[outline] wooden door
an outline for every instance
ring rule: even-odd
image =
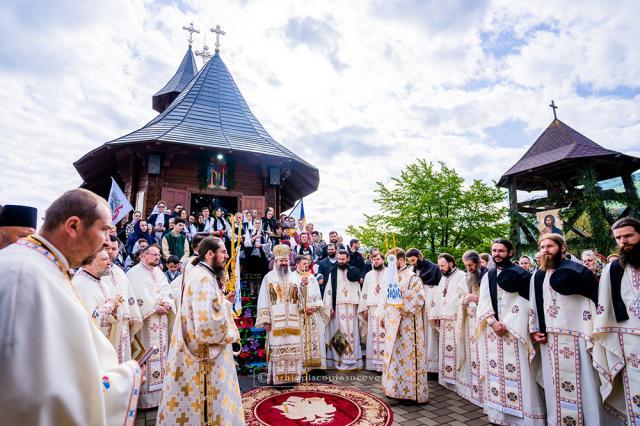
[[[183,189],[179,189],[168,187],[163,187],[162,192],[162,199],[167,203],[167,207],[173,211],[176,204],[182,204],[184,208],[188,208],[188,201],[189,203],[188,195],[188,191]]]
[[[259,213],[259,217],[262,217],[265,213],[266,207],[266,203],[265,196],[249,196],[243,195],[241,203],[243,211],[248,210],[256,209]]]

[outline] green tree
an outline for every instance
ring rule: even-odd
[[[433,259],[439,253],[445,251],[458,256],[468,249],[488,250],[491,239],[508,234],[508,224],[506,220],[507,209],[502,204],[505,198],[504,192],[496,187],[487,185],[477,179],[468,187],[464,187],[464,179],[453,169],[440,162],[437,169],[433,163],[423,160],[419,160],[401,171],[400,177],[394,178],[389,186],[378,182],[375,191],[376,196],[375,201],[380,208],[380,213],[375,215],[365,215],[365,224],[360,226],[349,226],[346,231],[359,239],[366,245],[385,248],[385,244],[392,246],[392,235],[396,235],[396,244],[402,247],[417,247],[425,251],[426,256]]]

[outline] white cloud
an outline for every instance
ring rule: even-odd
[[[541,8],[538,2],[444,2],[404,0],[359,2],[317,1],[276,2],[190,1],[92,1],[90,7],[78,2],[16,2],[0,6],[0,128],[0,162],[4,165],[0,202],[34,204],[43,209],[62,191],[81,184],[72,162],[101,144],[142,126],[155,115],[150,98],[171,77],[186,49],[186,34],[180,28],[192,21],[202,34],[195,36],[194,49],[200,49],[206,33],[207,44],[214,45],[209,28],[220,23],[227,34],[222,40],[222,57],[256,116],[274,138],[320,168],[320,190],[304,201],[308,217],[325,231],[361,221],[363,213],[375,211],[373,190],[377,181],[386,182],[416,158],[447,162],[467,179],[495,180],[514,163],[552,119],[547,103],[553,98],[560,105],[559,118],[604,146],[630,153],[639,152],[640,109],[639,102],[640,53],[634,44],[640,34],[635,20],[640,8],[636,2],[623,2],[612,8],[609,2],[560,2],[552,8]],[[525,131],[506,147],[493,139],[487,130],[514,122],[523,123]],[[580,87],[589,87],[590,96],[580,96]]]

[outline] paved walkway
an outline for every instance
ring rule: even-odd
[[[366,371],[360,371],[356,373],[343,374],[330,371],[329,380],[334,384],[354,387],[374,394],[389,404],[394,414],[394,425],[411,426],[428,425],[432,426],[437,425],[472,426],[489,425],[488,421],[481,408],[465,400],[458,395],[446,389],[433,381],[429,381],[430,400],[428,404],[420,405],[401,402],[384,397],[380,383],[380,375]],[[135,426],[155,426],[156,410],[139,411]],[[239,376],[239,380],[241,391],[245,392],[261,384],[258,376]]]

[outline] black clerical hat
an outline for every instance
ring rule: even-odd
[[[16,226],[36,228],[37,226],[37,209],[29,206],[15,205],[5,205],[0,207],[0,226]]]

